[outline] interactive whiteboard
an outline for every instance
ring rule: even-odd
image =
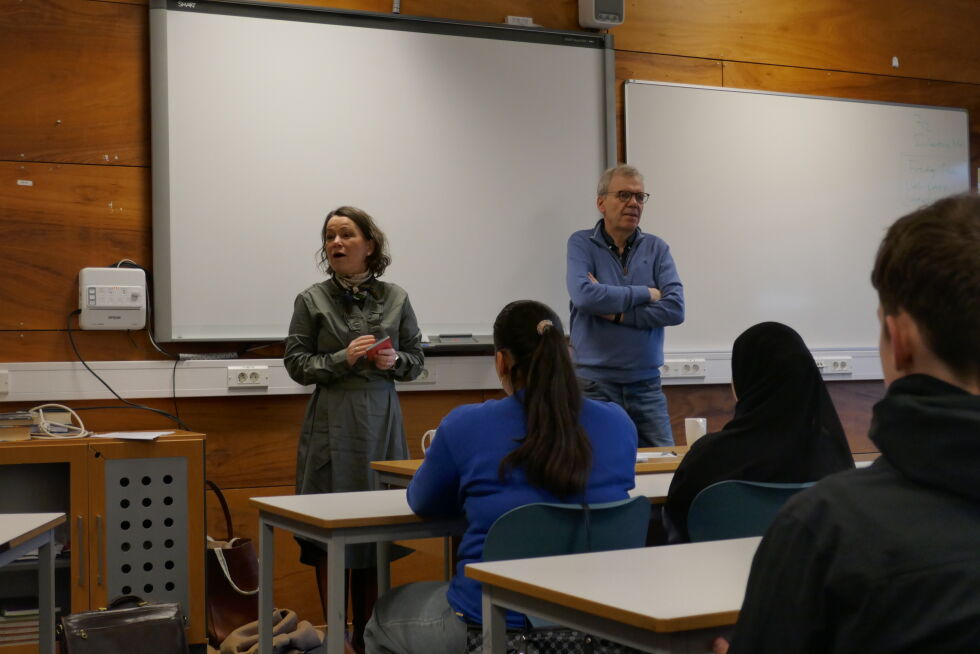
[[[543,300],[566,318],[565,243],[569,233],[595,223],[595,184],[613,148],[612,53],[606,36],[239,2],[150,0],[151,44],[155,306],[156,330],[159,340],[271,340],[285,337],[296,293],[325,277],[313,265],[326,212],[342,205],[355,205],[371,213],[389,238],[393,263],[383,278],[406,288],[424,332],[488,334],[499,308],[514,298]]]

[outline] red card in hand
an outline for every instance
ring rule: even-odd
[[[374,361],[376,358],[379,351],[392,348],[392,340],[387,336],[380,340],[377,341],[366,350],[366,358],[370,361]]]

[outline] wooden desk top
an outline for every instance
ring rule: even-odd
[[[583,554],[479,563],[466,565],[466,575],[481,582],[655,632],[671,632],[735,624],[741,606],[753,557],[761,537]]]
[[[661,447],[641,448],[637,451],[641,453],[664,452],[676,453],[679,456],[640,462],[636,463],[636,474],[642,474],[660,472],[672,472],[676,470],[684,455],[688,450],[688,446],[674,446],[670,447]],[[375,461],[370,464],[372,469],[383,472],[410,478],[416,473],[424,459],[411,459],[407,460]]]
[[[50,530],[66,521],[65,513],[10,513],[8,514],[0,514],[0,552],[4,552],[14,548]]]
[[[249,503],[260,510],[271,514],[298,520],[306,524],[329,529],[381,525],[401,524],[423,521],[408,506],[405,489],[265,497],[254,497],[249,499]]]
[[[381,525],[391,525],[422,522],[422,518],[413,513],[407,502],[407,491],[402,488],[389,490],[250,498],[248,503],[263,512],[298,520],[309,525],[329,529]],[[644,475],[636,477],[636,488],[630,491],[630,496],[645,495],[654,503],[663,503],[673,474],[659,475]]]

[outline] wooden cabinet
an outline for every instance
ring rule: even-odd
[[[132,593],[154,601],[180,603],[187,618],[187,635],[192,644],[206,641],[204,618],[204,436],[197,433],[179,432],[149,442],[90,438],[70,440],[5,443],[0,446],[0,512],[60,511],[68,514],[68,522],[56,535],[56,541],[67,546],[56,562],[56,603],[62,614],[106,606],[111,597]],[[36,593],[34,565],[20,563],[0,569],[0,607],[5,599]],[[36,644],[4,644],[0,628],[0,654],[25,654],[38,651]]]

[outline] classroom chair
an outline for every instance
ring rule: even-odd
[[[491,561],[645,547],[650,513],[650,501],[642,495],[624,500],[590,505],[576,504],[534,503],[512,509],[498,518],[487,533],[483,554],[483,561]],[[628,653],[636,650],[565,628],[529,615],[532,630],[508,633],[508,651],[582,651],[585,640],[594,651],[612,654]],[[470,625],[466,652],[482,652],[482,627]]]
[[[699,492],[691,504],[688,514],[688,532],[692,542],[738,538],[763,535],[783,504],[793,495],[811,486],[817,482],[787,483],[773,483],[736,480],[727,480],[712,484]]]

